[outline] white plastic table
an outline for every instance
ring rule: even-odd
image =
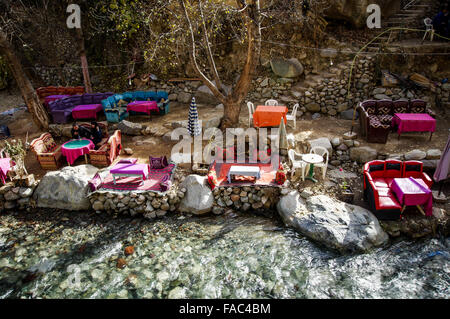
[[[314,170],[314,164],[318,164],[322,162],[323,162],[323,156],[321,156],[317,154],[309,153],[310,154],[306,154],[302,155],[302,160],[308,164],[310,164],[310,168],[309,175],[305,178],[308,179],[309,179],[314,182],[317,182],[317,180],[313,178]]]
[[[260,179],[260,170],[259,166],[244,166],[232,165],[228,173],[228,182],[231,183],[231,176],[233,175],[252,176],[256,177],[256,179]]]

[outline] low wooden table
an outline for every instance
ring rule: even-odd
[[[141,164],[123,163],[119,163],[114,166],[114,167],[110,169],[110,173],[111,173],[113,177],[114,185],[116,185],[116,177],[140,177],[141,181],[141,184],[143,184],[145,179],[149,178],[148,177],[149,172],[148,168],[148,164]]]
[[[258,166],[246,166],[232,165],[228,173],[228,183],[231,183],[231,176],[233,175],[252,176],[259,180],[260,176],[260,167]]]

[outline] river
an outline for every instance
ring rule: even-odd
[[[415,241],[401,240],[367,254],[342,256],[317,245],[284,226],[280,221],[250,214],[214,216],[199,218],[176,215],[155,221],[126,218],[113,219],[105,214],[38,211],[33,213],[9,213],[0,215],[0,298],[159,298],[176,297],[199,298],[450,298],[450,238],[426,239]],[[126,257],[124,251],[126,246],[134,246],[134,252]],[[127,263],[123,269],[117,267],[119,257]]]

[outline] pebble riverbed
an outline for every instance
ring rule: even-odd
[[[174,215],[153,221],[143,219],[121,218],[112,219],[106,214],[40,211],[31,213],[9,213],[0,215],[0,298],[253,298],[450,298],[450,238],[399,241],[368,254],[348,256],[342,256],[321,247],[284,227],[280,221],[250,214],[241,215],[229,214],[199,218]],[[133,245],[131,253],[125,249]]]

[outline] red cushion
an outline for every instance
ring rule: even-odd
[[[379,197],[380,196],[390,196],[392,194],[390,189],[386,187],[378,187],[377,189]]]
[[[385,177],[385,182],[386,182],[389,188],[390,188],[394,179],[395,178],[391,178],[387,177],[386,179]]]
[[[375,177],[377,178],[373,178],[373,183],[374,181],[375,186],[377,189],[380,188],[388,188],[389,186],[385,179],[383,178]]]
[[[380,196],[378,199],[378,209],[401,209],[401,205],[398,202],[394,197],[393,195],[389,196]]]

